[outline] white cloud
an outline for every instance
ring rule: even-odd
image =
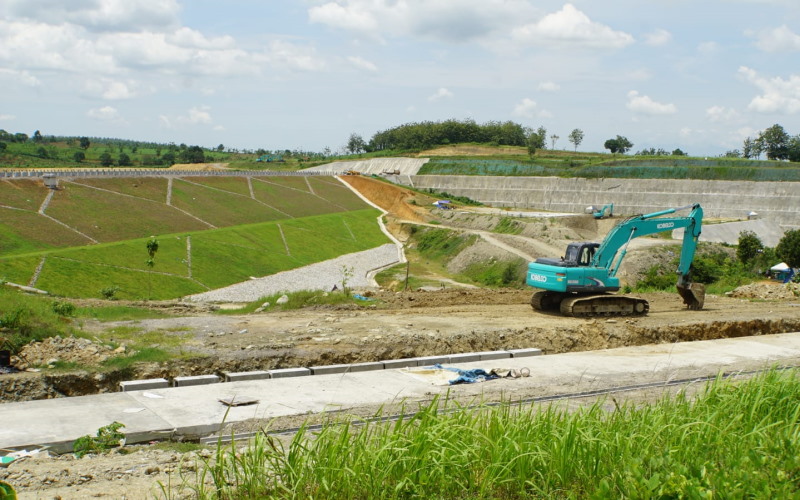
[[[175,116],[159,115],[159,122],[166,128],[174,129],[186,126],[205,125],[214,126],[209,106],[197,106],[189,109],[184,115]]]
[[[577,9],[571,4],[565,4],[560,11],[547,15],[537,22],[512,29],[512,38],[519,42],[537,45],[556,45],[597,49],[622,48],[634,42],[634,38],[629,34],[621,31],[617,31],[605,25],[594,22],[585,14]]]
[[[0,121],[11,121],[16,119],[16,117],[15,115],[5,114],[0,114]]]
[[[180,8],[176,0],[71,0],[67,2],[56,0],[5,0],[2,12],[6,18],[46,23],[54,25],[69,24],[81,26],[94,31],[127,31],[134,27],[138,30],[158,30],[168,28],[173,28],[177,25]]]
[[[276,40],[271,43],[265,57],[268,62],[275,66],[290,70],[311,71],[317,71],[325,69],[327,66],[324,60],[316,54],[316,50],[312,47],[308,47],[290,43],[282,40]]]
[[[358,69],[365,70],[371,72],[377,72],[378,70],[377,66],[371,62],[364,59],[360,57],[354,56],[350,56],[346,58],[350,64],[354,67]]]
[[[103,107],[90,109],[87,113],[87,117],[97,120],[107,122],[122,122],[123,120],[116,108],[109,106],[105,106]]]
[[[756,38],[756,46],[763,51],[772,53],[781,52],[793,52],[800,51],[800,35],[796,34],[786,25],[781,26],[770,30],[765,30],[754,34],[749,31],[745,33]]]
[[[85,92],[93,96],[97,96],[109,100],[120,100],[131,99],[138,96],[136,88],[138,85],[132,81],[125,82],[106,78],[99,78],[97,79],[87,80],[84,85]]]
[[[729,123],[737,121],[739,117],[739,113],[734,109],[721,106],[713,106],[706,109],[706,115],[710,122],[718,122]]]
[[[756,70],[743,66],[739,68],[739,73],[746,81],[759,89],[761,94],[754,97],[748,105],[748,109],[758,112],[767,113],[781,113],[792,114],[800,112],[800,75],[791,75],[787,81],[779,77],[767,78],[759,76]]]
[[[537,114],[537,110],[538,106],[536,102],[529,98],[523,98],[522,101],[516,104],[512,112],[512,115],[515,116],[527,118],[534,118]]]
[[[382,40],[388,36],[417,36],[425,38],[457,42],[479,39],[500,32],[522,19],[531,19],[536,10],[525,0],[417,0],[387,1],[365,0],[332,0],[308,9],[309,21],[352,33],[357,36],[375,40]]]
[[[636,113],[648,115],[660,115],[673,114],[677,112],[676,106],[673,104],[665,104],[657,102],[648,96],[644,95],[640,95],[637,91],[633,90],[628,93],[628,100],[626,107],[630,110]]]
[[[10,69],[0,68],[0,78],[18,82],[26,86],[33,87],[37,87],[41,85],[41,81],[26,70],[19,71]]]
[[[538,86],[537,85],[537,90],[541,91],[550,92],[555,92],[560,90],[560,85],[554,82],[547,81],[545,82],[540,82]]]
[[[428,101],[433,102],[439,101],[445,99],[451,99],[455,96],[449,89],[442,87],[437,90],[437,92],[432,95],[428,97]]]
[[[662,46],[668,43],[672,40],[672,35],[669,31],[662,29],[658,29],[646,35],[644,41],[647,45],[656,46]]]

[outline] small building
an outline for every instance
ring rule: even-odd
[[[47,173],[42,175],[43,181],[45,186],[50,189],[54,189],[54,190],[58,188],[58,183],[56,175],[51,173]]]

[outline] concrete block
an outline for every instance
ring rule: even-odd
[[[384,366],[383,362],[364,362],[362,363],[357,363],[351,364],[349,372],[360,372],[378,370],[383,370]]]
[[[542,355],[541,349],[535,348],[525,348],[521,349],[514,349],[508,350],[512,358],[519,358],[524,357],[537,356]]]
[[[120,382],[120,392],[127,392],[141,390],[146,390],[168,388],[169,384],[168,380],[161,378],[156,378],[150,379],[128,381],[124,381]]]
[[[415,367],[419,366],[417,358],[403,358],[405,359],[390,360],[386,360],[382,361],[384,369],[393,369],[409,367]]]
[[[175,377],[173,380],[173,387],[181,387],[203,385],[214,384],[220,382],[220,378],[215,375],[200,375],[196,376],[189,376]]]
[[[348,372],[350,368],[350,364],[337,364],[333,365],[329,365],[315,366],[309,367],[313,375],[340,374]]]
[[[431,356],[412,358],[417,360],[417,366],[431,366],[437,364],[446,364],[450,362],[449,356]]]
[[[353,373],[360,372],[385,369],[382,362],[362,362],[364,363],[342,364],[333,365],[315,366],[310,368],[314,375]]]
[[[480,353],[463,353],[459,354],[453,354],[449,355],[449,363],[459,363],[476,362],[481,360]]]
[[[269,379],[271,374],[267,371],[260,370],[257,371],[225,373],[225,382],[231,382],[253,380]]]
[[[307,376],[312,374],[311,370],[307,368],[287,368],[283,369],[273,369],[268,371],[272,379],[281,378],[285,378],[303,376]]]
[[[508,359],[512,357],[510,352],[506,351],[487,351],[483,352],[479,352],[480,358],[481,361],[494,360],[504,359]]]

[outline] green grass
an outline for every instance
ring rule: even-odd
[[[800,181],[800,164],[787,162],[718,158],[713,159],[699,158],[669,158],[635,157],[615,158],[610,155],[590,156],[565,154],[557,156],[537,154],[534,158],[477,158],[473,157],[433,158],[420,169],[419,174],[452,175],[529,176],[548,176],[594,178],[685,179],[710,180],[790,181]]]
[[[71,320],[56,313],[53,306],[54,300],[51,298],[26,294],[5,286],[0,286],[0,349],[9,349],[13,352],[17,352],[21,347],[33,341],[39,341],[56,335],[67,336],[72,335],[75,331]]]
[[[522,232],[524,225],[510,217],[502,217],[498,223],[493,230],[494,232],[504,234],[518,234]]]
[[[616,408],[609,411],[603,401],[571,412],[555,406],[515,406],[511,405],[466,407],[440,399],[419,408],[407,408],[404,416],[393,422],[366,422],[360,425],[333,419],[312,433],[305,426],[286,444],[265,433],[259,433],[249,445],[241,449],[241,443],[218,444],[214,459],[201,463],[197,474],[183,486],[200,499],[293,498],[321,498],[331,499],[480,498],[505,499],[538,498],[797,498],[800,464],[800,380],[797,370],[769,371],[748,380],[734,382],[717,379],[693,398],[680,393],[647,405],[614,402]]]
[[[75,312],[75,318],[91,318],[102,322],[121,321],[132,321],[148,319],[157,319],[171,317],[171,315],[157,310],[131,306],[115,305],[109,306],[76,307]]]
[[[372,209],[239,226],[199,232],[157,236],[160,244],[152,271],[147,264],[146,242],[148,238],[0,258],[0,277],[26,285],[43,255],[46,260],[35,286],[56,295],[83,298],[103,298],[103,290],[115,287],[117,299],[172,299],[247,280],[252,276],[263,276],[379,246],[388,241],[375,222],[378,212]],[[192,275],[190,279],[187,256],[187,237],[191,237]]]

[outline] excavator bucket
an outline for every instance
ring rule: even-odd
[[[692,310],[700,310],[704,307],[705,291],[705,286],[700,283],[691,283],[686,286],[678,285],[677,290],[687,307]]]

